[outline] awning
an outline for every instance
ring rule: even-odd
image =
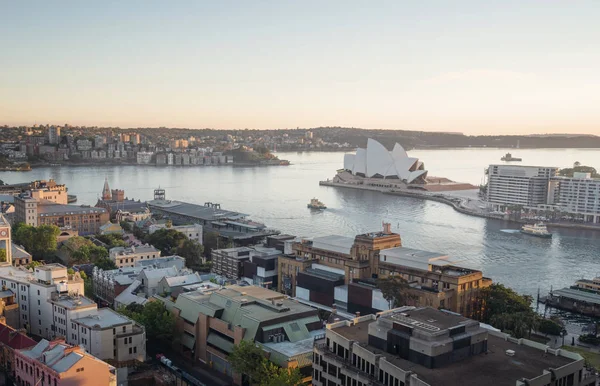
[[[228,225],[222,222],[216,221],[212,221],[211,224],[219,226],[226,226]]]
[[[182,343],[183,345],[193,351],[196,341],[195,337],[185,333],[183,333],[182,338]]]
[[[222,351],[229,353],[231,353],[232,352],[234,347],[234,343],[225,338],[224,338],[219,335],[215,333],[210,333],[207,338],[207,343],[208,343],[216,347]]]

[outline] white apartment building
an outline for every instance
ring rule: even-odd
[[[196,241],[201,244],[203,244],[203,229],[202,225],[198,224],[192,224],[188,225],[182,225],[176,226],[174,225],[169,228],[177,231],[184,234],[188,239]],[[158,230],[167,228],[167,224],[153,224],[149,226],[149,235],[155,232]]]
[[[137,152],[137,163],[140,164],[149,164],[151,161],[152,157],[154,153],[150,152],[143,152],[139,151],[141,152]]]
[[[520,166],[518,165],[490,165],[488,171],[488,178],[487,197],[488,201],[494,208],[499,209],[512,205],[517,205],[525,207],[534,207],[547,204],[548,188],[550,179],[555,176],[558,168],[554,167]]]
[[[560,210],[581,219],[586,222],[600,224],[600,179],[592,179],[589,173],[575,173],[573,177],[553,177],[550,183],[549,202],[547,203],[556,205]]]
[[[136,262],[140,260],[146,260],[155,259],[161,256],[161,251],[153,246],[146,244],[147,245],[128,247],[129,248],[119,247],[111,248],[109,252],[109,258],[114,261],[118,268],[129,267],[134,267]]]
[[[66,267],[59,264],[50,264],[36,267],[33,273],[22,267],[0,266],[0,284],[14,293],[19,306],[19,325],[11,327],[26,329],[28,333],[50,340],[63,335],[69,344],[85,346],[87,351],[104,360],[108,359],[121,361],[137,359],[141,356],[145,356],[145,329],[124,316],[114,317],[97,308],[97,304],[84,297],[84,282],[77,273],[69,275]],[[103,342],[107,338],[101,331],[110,328],[113,335],[111,342],[127,333],[128,341],[131,336],[131,345],[137,345],[136,353],[129,354],[129,348],[123,348],[124,344],[115,344],[110,353],[104,348],[100,355],[97,342]],[[97,323],[85,325],[89,318],[94,319]],[[84,321],[79,323],[85,330],[75,325],[80,321]],[[127,332],[122,333],[124,326]]]

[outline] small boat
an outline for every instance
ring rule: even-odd
[[[506,153],[506,155],[501,158],[502,161],[506,161],[509,162],[513,161],[517,162],[522,161],[522,158],[513,157],[511,153]]]
[[[550,238],[552,237],[552,233],[548,232],[546,225],[542,223],[535,223],[537,224],[529,225],[530,224],[524,225],[521,229],[521,233],[522,233],[533,236],[544,238]]]
[[[316,209],[320,210],[327,209],[327,207],[319,200],[315,198],[313,198],[307,206],[310,209]]]

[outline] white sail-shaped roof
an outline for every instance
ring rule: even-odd
[[[368,139],[366,149],[358,148],[355,155],[350,154],[344,155],[344,169],[351,171],[354,175],[360,174],[370,178],[390,178],[399,179],[408,183],[412,183],[419,179],[422,183],[428,172],[424,168],[422,163],[417,158],[409,157],[405,150],[400,144],[396,143],[392,151],[388,151],[382,144],[377,141],[372,139]]]

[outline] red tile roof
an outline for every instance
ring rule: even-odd
[[[0,344],[5,345],[13,349],[20,349],[29,348],[34,346],[38,343],[26,335],[16,330],[9,326],[0,323]]]

